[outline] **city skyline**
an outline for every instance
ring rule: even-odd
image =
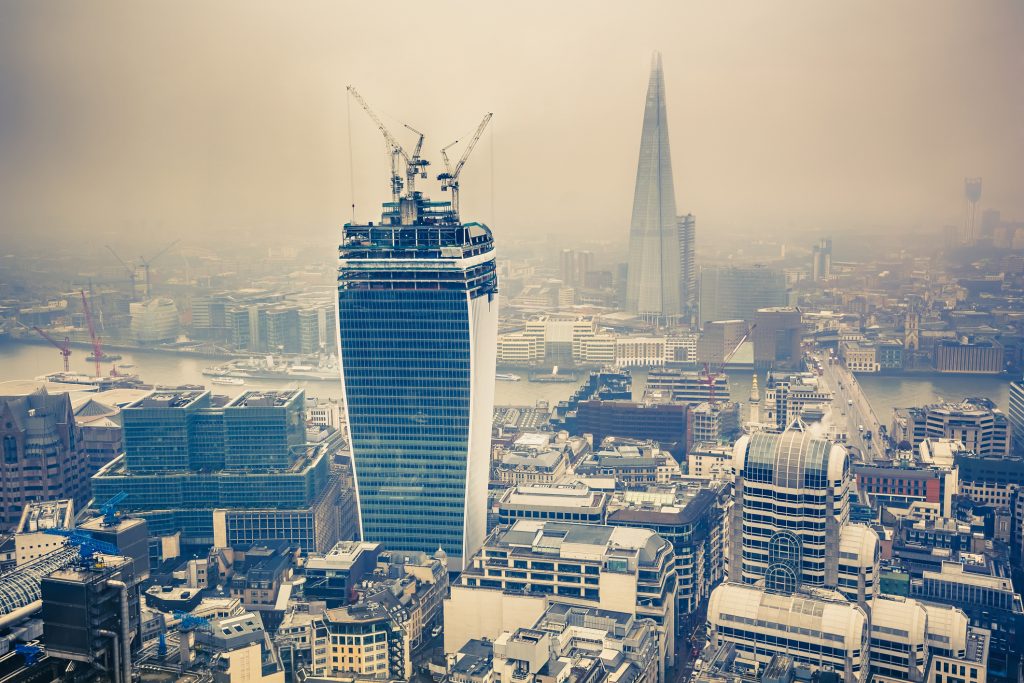
[[[266,235],[282,230],[328,242],[333,228],[350,217],[349,157],[356,170],[357,219],[371,220],[384,194],[377,188],[386,168],[372,125],[352,116],[353,155],[349,155],[346,83],[359,83],[399,130],[403,121],[427,132],[431,153],[472,129],[473,117],[448,116],[451,111],[494,110],[496,119],[465,182],[475,187],[466,209],[493,224],[506,223],[516,234],[537,236],[556,225],[567,235],[626,239],[645,70],[652,48],[663,51],[676,145],[677,181],[709,241],[721,234],[817,229],[833,234],[874,225],[903,230],[919,226],[935,230],[961,223],[963,178],[979,176],[986,180],[982,207],[1001,208],[1008,218],[1024,215],[1016,190],[1022,173],[1021,92],[1013,83],[1022,63],[1020,5],[991,3],[985,13],[963,4],[909,5],[884,9],[838,4],[809,8],[787,3],[733,14],[712,4],[611,9],[586,19],[566,6],[540,13],[478,8],[457,13],[410,8],[392,17],[399,35],[431,26],[452,34],[446,92],[403,102],[421,73],[401,68],[407,58],[381,37],[382,17],[366,6],[320,6],[308,15],[255,11],[237,23],[229,6],[193,14],[181,5],[122,12],[117,2],[101,8],[6,5],[0,72],[3,200],[0,221],[12,231],[44,230],[78,239],[131,226],[162,226],[186,236],[222,229]],[[526,43],[489,39],[498,23],[526,37]],[[223,53],[221,35],[242,35],[233,57]],[[368,28],[344,39],[344,27],[357,22]],[[188,60],[166,58],[187,44]],[[675,40],[679,27],[691,28],[689,40]],[[75,85],[84,78],[102,85],[87,90]],[[858,36],[871,34],[870,51]],[[44,29],[53,40],[35,40]]]

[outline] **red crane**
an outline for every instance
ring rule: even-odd
[[[59,342],[46,332],[38,327],[32,327],[35,331],[59,350],[63,359],[64,371],[66,373],[70,371],[69,364],[69,359],[71,354],[70,339],[66,336],[63,343]]]
[[[101,365],[101,360],[103,356],[102,351],[101,341],[96,332],[91,310],[88,303],[84,289],[82,289],[81,295],[84,313],[88,327],[93,349],[93,356],[95,363],[96,377],[102,376]]]
[[[735,347],[723,357],[722,363],[716,363],[716,371],[712,373],[710,363],[704,362],[704,377],[703,382],[708,385],[708,403],[713,404],[717,403],[716,392],[716,380],[724,374],[724,367],[738,351],[750,336],[757,324],[752,324],[746,331]]]

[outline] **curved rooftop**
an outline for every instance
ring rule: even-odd
[[[860,649],[867,633],[868,619],[863,609],[854,603],[843,600],[827,600],[798,593],[792,594],[771,593],[756,587],[735,583],[728,583],[717,586],[710,596],[707,613],[708,621],[716,625],[731,623],[762,624],[776,631],[799,634],[803,638],[809,636],[831,640],[837,637],[848,651]]]
[[[735,444],[733,455],[734,468],[748,481],[771,484],[787,488],[827,488],[849,476],[850,468],[849,458],[845,448],[828,440],[813,436],[811,432],[796,428],[792,428],[780,434],[764,432],[759,432],[741,437]]]
[[[65,546],[0,576],[0,615],[11,613],[36,601],[41,599],[41,580],[53,572],[71,565],[79,556],[78,548]]]

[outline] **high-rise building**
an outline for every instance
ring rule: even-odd
[[[1009,393],[1008,418],[1011,427],[1012,439],[1012,446],[1015,453],[1019,454],[1024,453],[1024,380],[1015,380],[1010,383]]]
[[[627,292],[627,309],[646,318],[665,320],[677,318],[682,313],[679,232],[670,152],[663,72],[660,54],[654,53],[645,107],[631,223]]]
[[[812,278],[816,281],[828,280],[831,276],[832,242],[831,238],[823,238],[813,247],[812,260]]]
[[[863,602],[876,594],[880,546],[876,533],[870,527],[850,523],[850,494],[853,484],[849,456],[843,446],[818,438],[796,425],[781,434],[760,432],[739,438],[734,448],[735,498],[732,510],[729,573],[729,580],[749,584],[763,583],[770,590],[793,592],[802,586],[835,589],[851,600]]]
[[[325,551],[336,542],[338,533],[338,482],[330,476],[330,443],[306,444],[303,391],[299,390],[280,392],[246,392],[224,405],[207,391],[195,390],[157,391],[125,407],[122,412],[125,454],[104,467],[93,477],[93,491],[98,504],[123,491],[129,496],[120,507],[146,519],[153,536],[180,534],[182,544],[227,546],[281,540],[289,541],[307,552]]]
[[[433,552],[442,547],[455,570],[482,545],[486,530],[486,503],[495,379],[498,300],[494,245],[490,229],[481,223],[463,223],[450,202],[431,202],[419,192],[408,191],[396,201],[385,204],[379,225],[346,224],[339,252],[338,287],[341,367],[364,540],[383,543],[389,550]]]
[[[802,362],[802,326],[800,309],[794,307],[759,308],[754,315],[754,324],[751,334],[753,340],[755,369],[763,369],[774,368],[788,370],[800,370]]]
[[[30,502],[70,498],[77,509],[83,509],[89,498],[87,458],[80,429],[76,424],[69,394],[49,394],[43,389],[27,395],[0,397],[0,446],[4,465],[0,470],[0,528],[12,528],[19,522],[23,507]]]
[[[759,265],[747,266],[715,266],[702,268],[700,274],[700,294],[699,321],[702,325],[708,321],[721,320],[738,320],[752,321],[757,309],[786,306],[788,298],[784,274],[779,270]]]
[[[687,315],[694,313],[697,305],[697,273],[695,259],[696,236],[695,221],[693,214],[687,214],[678,218],[680,258],[680,303]]]

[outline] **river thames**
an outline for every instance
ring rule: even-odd
[[[991,398],[1004,412],[1007,408],[1010,377],[935,375],[888,376],[876,375],[858,375],[859,380],[879,419],[888,424],[893,408],[928,404],[942,400],[948,401],[977,396]],[[148,384],[209,384],[209,378],[202,375],[202,369],[220,361],[160,352],[125,352],[119,364],[132,364],[130,371],[136,373]],[[30,379],[62,369],[62,362],[57,349],[41,345],[6,342],[0,345],[0,381]],[[497,405],[531,405],[541,399],[553,404],[568,397],[579,383],[540,383],[527,381],[523,372],[524,380],[516,382],[497,381],[496,400]],[[240,392],[243,388],[272,389],[293,385],[304,388],[308,395],[324,398],[341,396],[340,383],[319,381],[291,382],[272,380],[247,380],[245,387],[211,385],[217,393],[231,394]],[[749,396],[752,374],[748,372],[730,372],[731,397],[746,404]],[[94,365],[85,360],[88,350],[76,346],[71,357],[71,371],[92,373]],[[647,372],[634,370],[634,396],[642,394]],[[763,396],[764,380],[762,375],[759,379]],[[109,364],[104,364],[104,373],[109,372]]]

